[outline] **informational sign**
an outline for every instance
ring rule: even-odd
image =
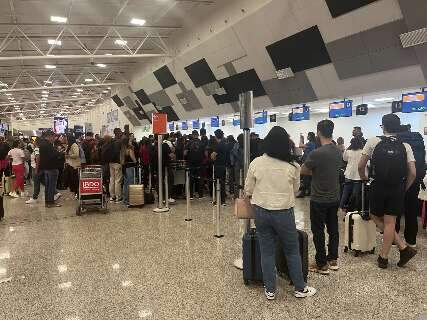
[[[58,134],[64,134],[68,128],[68,119],[63,117],[54,117],[54,132]]]
[[[185,121],[183,121],[181,126],[182,128],[182,130],[188,130],[188,123]]]
[[[220,126],[219,123],[219,118],[218,116],[216,117],[212,117],[211,120],[211,127],[214,128],[218,128]]]
[[[153,134],[163,134],[167,133],[167,114],[159,113],[152,113],[152,118]]]
[[[267,118],[268,114],[267,111],[263,111],[255,114],[255,124],[266,124],[267,122]]]
[[[193,120],[192,123],[192,128],[195,129],[200,129],[200,122],[197,118],[197,120]]]
[[[80,194],[102,194],[102,179],[81,179],[80,182]]]
[[[345,101],[334,102],[329,105],[329,116],[330,118],[351,117],[352,115],[352,105],[353,101],[351,100],[343,100]]]
[[[310,118],[310,109],[308,106],[304,105],[303,106],[294,108],[292,108],[292,112],[291,121],[298,121],[309,120]]]
[[[402,112],[405,113],[419,112],[423,112],[427,111],[427,101],[426,92],[416,92],[418,93],[413,93],[403,94],[402,97]]]

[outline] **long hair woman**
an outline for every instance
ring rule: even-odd
[[[251,162],[247,175],[245,185],[245,192],[247,196],[251,196],[251,202],[255,210],[255,220],[261,253],[261,261],[266,298],[274,301],[276,290],[276,241],[280,241],[287,261],[290,276],[295,288],[294,296],[298,298],[305,298],[316,294],[316,289],[307,286],[304,280],[300,255],[298,234],[296,228],[294,211],[295,201],[295,193],[299,190],[300,180],[300,167],[294,160],[291,150],[290,137],[284,128],[275,125],[270,131],[263,141],[264,154]]]
[[[76,141],[76,138],[72,135],[67,135],[67,148],[65,152],[65,170],[67,178],[68,186],[71,192],[73,192],[77,199],[79,192],[79,185],[78,170],[81,166],[80,153],[80,149]]]

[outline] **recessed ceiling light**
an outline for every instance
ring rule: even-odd
[[[68,19],[66,17],[56,16],[51,16],[50,19],[51,22],[66,23],[67,23]]]
[[[111,87],[107,87],[108,90],[111,90]]]
[[[102,68],[106,68],[107,65],[105,64],[98,64],[95,66]]]
[[[93,82],[93,79],[89,78],[85,79],[85,82]]]
[[[48,40],[48,44],[51,45],[55,45],[60,46],[62,45],[62,41],[61,40],[49,39]]]
[[[115,39],[115,44],[122,46],[125,46],[127,43],[127,41],[119,39],[117,39],[116,41]]]
[[[54,69],[57,67],[54,65],[45,65],[45,68],[48,69]],[[47,81],[44,82],[49,83]],[[50,83],[52,83],[51,81]]]
[[[136,25],[142,26],[145,25],[146,21],[147,20],[142,19],[134,18],[132,19],[131,19],[130,23]]]
[[[25,115],[23,113],[19,113],[20,117],[21,116]]]
[[[381,98],[375,99],[376,102],[380,102],[391,101],[395,100],[395,98],[387,97],[385,98]]]

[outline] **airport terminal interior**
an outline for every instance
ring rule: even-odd
[[[427,0],[0,0],[0,320],[258,319],[263,320],[284,319],[427,320],[427,186],[426,167],[427,115]]]

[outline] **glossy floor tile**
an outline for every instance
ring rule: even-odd
[[[232,217],[232,206],[225,207],[222,212],[221,228],[224,238],[215,239],[214,210],[208,199],[191,201],[191,213],[193,218],[191,222],[184,221],[186,209],[184,200],[172,206],[169,213],[155,214],[151,205],[141,209],[126,209],[120,205],[111,205],[109,214],[90,213],[81,217],[75,216],[76,202],[64,194],[61,208],[46,209],[41,205],[26,206],[23,199],[6,199],[6,218],[0,224],[0,319],[106,320],[153,319],[334,319],[415,319],[418,315],[427,314],[427,257],[425,251],[427,244],[426,231],[419,232],[419,255],[402,270],[396,266],[398,254],[393,252],[391,269],[379,270],[375,264],[376,256],[368,255],[357,258],[341,252],[340,271],[324,276],[310,274],[309,283],[320,291],[314,298],[297,301],[292,294],[292,289],[285,280],[280,280],[278,299],[273,302],[266,302],[261,287],[243,285],[241,272],[233,267],[233,260],[240,255],[240,224]],[[309,230],[307,200],[299,200],[296,212],[299,228]],[[310,237],[310,252],[313,257],[313,246]]]

